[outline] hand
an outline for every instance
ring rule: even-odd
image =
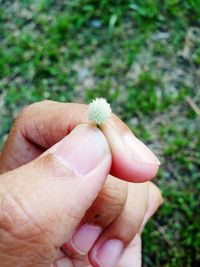
[[[131,247],[127,249],[128,245],[132,239],[139,240],[137,233],[141,232],[141,225],[157,208],[161,202],[161,197],[157,188],[149,182],[141,184],[130,184],[110,176],[102,189],[104,183],[109,172],[122,179],[134,182],[145,181],[153,177],[158,169],[158,162],[156,158],[139,140],[132,136],[129,130],[118,118],[113,115],[109,122],[104,126],[103,131],[107,138],[97,129],[87,125],[75,126],[87,122],[87,106],[75,104],[63,104],[48,101],[32,105],[24,110],[17,120],[11,132],[0,159],[1,172],[0,183],[0,230],[0,258],[1,266],[54,266],[69,266],[73,264],[77,266],[92,266],[86,263],[89,259],[93,266],[99,266],[97,256],[103,261],[107,260],[105,250],[109,250],[109,244],[117,247],[108,255],[121,256],[111,253],[118,250],[119,255],[126,247],[121,266],[128,266],[126,259]],[[112,262],[106,262],[107,267],[116,266],[114,257]],[[84,243],[81,237],[87,232],[88,241]],[[103,243],[109,240],[113,240],[104,247]],[[76,256],[83,253],[89,256],[82,257]],[[64,257],[63,252],[69,255]],[[111,155],[110,148],[112,152],[112,164]]]

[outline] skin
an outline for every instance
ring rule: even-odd
[[[99,137],[105,146],[105,156],[93,170],[84,175],[84,179],[77,179],[77,173],[58,161],[54,153],[59,142],[64,138],[77,138],[78,132],[87,133],[96,131],[95,127],[89,124],[87,117],[87,106],[79,104],[66,104],[49,101],[44,101],[27,107],[19,114],[13,127],[0,157],[0,241],[0,266],[4,267],[11,266],[19,266],[78,267],[90,266],[101,267],[96,257],[99,248],[108,240],[116,239],[121,241],[125,247],[116,267],[141,266],[141,240],[140,235],[145,224],[163,202],[159,189],[149,180],[155,176],[159,167],[159,163],[154,154],[138,143],[144,153],[145,162],[141,162],[141,152],[133,151],[131,147],[125,147],[122,137],[132,134],[126,125],[117,117],[113,114],[107,123],[103,125],[101,129],[104,135]],[[94,225],[100,227],[102,231],[88,251],[83,254],[73,243],[73,238],[79,228],[85,224]],[[133,136],[137,148],[138,140]],[[82,125],[77,131],[77,125]],[[103,134],[98,130],[98,136]]]

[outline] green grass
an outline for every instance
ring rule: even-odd
[[[164,1],[152,0],[137,1],[125,0],[104,0],[96,1],[92,0],[54,1],[43,0],[39,1],[28,1],[0,1],[0,139],[2,145],[16,115],[24,105],[47,98],[59,101],[87,102],[97,96],[106,97],[112,104],[113,110],[129,125],[136,135],[149,145],[161,159],[162,163],[161,171],[155,181],[161,188],[165,201],[159,212],[148,225],[143,236],[144,243],[143,266],[165,266],[176,267],[199,266],[200,260],[200,212],[199,205],[200,175],[199,171],[200,163],[200,120],[199,116],[200,94],[200,27],[200,0],[168,0]]]

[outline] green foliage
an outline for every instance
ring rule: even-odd
[[[200,155],[199,151],[200,143],[199,135],[200,129],[199,109],[200,101],[199,69],[200,61],[200,52],[199,47],[200,33],[199,29],[200,17],[199,0],[168,0],[164,1],[154,0],[135,1],[127,0],[86,0],[60,1],[46,0],[34,1],[23,0],[19,1],[2,1],[0,11],[0,144],[2,144],[11,126],[16,115],[24,105],[44,99],[52,99],[57,101],[88,102],[97,96],[106,98],[112,105],[113,110],[126,122],[138,137],[151,146],[162,162],[161,170],[155,182],[160,186],[164,197],[164,203],[160,211],[152,221],[148,224],[143,236],[144,242],[144,266],[193,266],[198,266],[200,261],[200,223],[199,199],[200,181],[199,177]]]

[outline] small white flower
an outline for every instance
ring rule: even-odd
[[[110,105],[106,100],[107,99],[101,98],[96,98],[96,99],[92,101],[89,105],[89,119],[91,122],[95,122],[96,124],[100,125],[106,122],[109,117],[110,116],[112,111]]]

